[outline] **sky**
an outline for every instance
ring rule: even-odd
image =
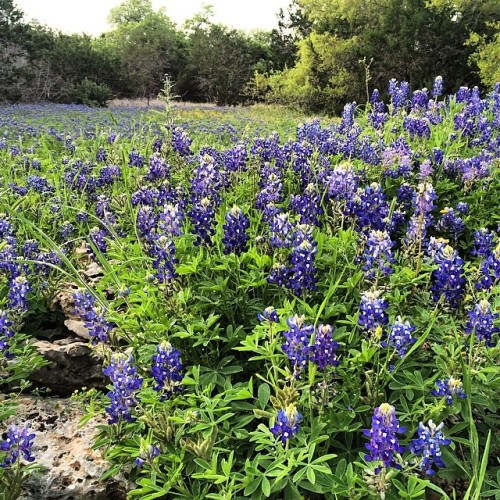
[[[211,4],[214,8],[214,21],[222,23],[228,26],[248,31],[255,29],[269,30],[277,26],[277,14],[280,8],[286,9],[291,0],[151,0],[155,10],[165,6],[167,15],[175,22],[180,25],[186,20],[201,10],[203,4]],[[25,13],[24,19],[29,21],[36,20],[41,24],[68,33],[83,33],[96,36],[111,29],[106,20],[109,13],[112,8],[122,3],[122,0],[15,0],[15,4]]]

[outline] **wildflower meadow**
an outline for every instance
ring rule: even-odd
[[[103,387],[80,388],[73,397],[84,409],[82,428],[94,419],[105,418],[93,445],[110,464],[102,482],[122,473],[129,481],[128,499],[231,499],[500,498],[499,434],[500,228],[500,84],[491,91],[463,87],[454,95],[443,95],[443,80],[437,77],[432,88],[410,92],[407,82],[390,81],[383,91],[373,91],[368,105],[347,104],[339,119],[308,119],[278,107],[220,108],[183,107],[100,109],[66,105],[13,105],[0,107],[0,365],[2,399],[0,403],[0,499],[18,499],[25,479],[40,472],[30,422],[16,416],[18,395],[31,391],[30,373],[48,363],[34,345],[43,324],[62,324],[69,316],[83,325],[95,364],[102,365]],[[39,386],[38,397],[48,397]]]

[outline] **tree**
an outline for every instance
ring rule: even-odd
[[[23,94],[20,86],[22,69],[25,64],[27,55],[23,42],[28,28],[23,22],[23,12],[15,6],[12,0],[0,0],[0,65],[2,69],[0,73],[0,100],[19,100]]]
[[[164,75],[168,74],[175,80],[179,74],[183,48],[183,38],[173,22],[168,18],[163,10],[155,12],[149,0],[128,0],[111,11],[109,19],[115,26],[114,30],[106,35],[108,45],[112,47],[119,58],[129,84],[128,93],[132,96],[150,97],[157,94],[160,88]]]

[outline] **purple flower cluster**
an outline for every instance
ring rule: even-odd
[[[442,231],[450,235],[454,240],[456,242],[459,236],[464,232],[465,228],[465,224],[462,218],[456,215],[453,208],[445,207],[441,212],[442,216],[438,221],[435,228],[439,231]]]
[[[15,331],[12,328],[12,322],[8,316],[8,312],[4,310],[0,310],[0,352],[7,358],[12,357],[8,350],[10,349],[9,340],[15,335]]]
[[[416,327],[412,325],[407,321],[403,322],[399,316],[395,323],[390,325],[388,334],[386,339],[381,342],[381,346],[394,348],[398,355],[402,357],[404,356],[411,345],[416,342],[416,339],[411,336]]]
[[[250,225],[250,221],[244,214],[241,208],[234,206],[225,216],[226,224],[223,225],[224,235],[221,242],[224,244],[224,254],[235,253],[237,256],[246,251],[249,238],[248,234],[246,232]]]
[[[206,197],[192,205],[192,207],[188,214],[191,219],[193,226],[193,232],[196,236],[196,239],[194,243],[197,246],[203,243],[209,246],[213,244],[212,237],[215,233],[214,223],[215,225],[215,211],[209,198]]]
[[[369,291],[363,293],[360,306],[360,314],[358,320],[358,324],[367,332],[374,334],[379,329],[381,329],[388,324],[388,317],[386,311],[388,307],[388,302],[383,298],[381,298],[381,291],[377,290]]]
[[[399,469],[401,466],[395,462],[395,453],[403,453],[405,448],[399,444],[397,434],[404,433],[406,428],[400,426],[395,414],[395,408],[391,405],[387,403],[382,403],[374,412],[371,428],[363,431],[365,436],[370,437],[370,442],[365,445],[370,454],[365,454],[365,460],[370,461],[381,461],[384,467],[394,466]],[[378,466],[375,473],[379,472],[380,468]]]
[[[273,306],[267,306],[262,313],[258,313],[257,317],[259,321],[263,322],[264,321],[279,323],[279,317],[276,310]]]
[[[135,465],[140,469],[146,462],[151,464],[154,459],[159,455],[161,450],[158,446],[153,445],[149,445],[146,450],[141,450],[141,455],[135,459]]]
[[[321,180],[323,185],[326,189],[328,198],[338,201],[350,199],[356,192],[359,184],[359,178],[349,163],[344,163],[336,166],[331,170],[326,171],[323,175]]]
[[[154,390],[161,393],[161,399],[164,400],[169,398],[174,394],[182,390],[181,384],[184,376],[182,372],[183,368],[180,357],[180,351],[174,349],[169,342],[164,341],[157,346],[156,354],[153,357],[153,366],[151,372],[156,384]]]
[[[23,276],[15,276],[9,283],[8,304],[9,308],[14,310],[19,313],[26,312],[28,309],[28,301],[27,297],[28,293],[31,289],[28,280]]]
[[[33,441],[35,437],[35,433],[31,433],[27,422],[23,427],[18,426],[13,424],[8,427],[5,439],[0,446],[0,450],[6,453],[0,466],[5,469],[9,468],[15,464],[21,456],[28,462],[32,462],[36,459],[32,454]]]
[[[320,370],[324,370],[328,366],[338,366],[339,362],[336,355],[336,351],[340,345],[337,342],[333,340],[333,327],[330,325],[323,325],[321,324],[316,327],[314,344],[311,346],[310,361],[316,364]]]
[[[280,438],[281,442],[284,444],[291,438],[299,432],[302,419],[302,415],[297,409],[295,405],[291,404],[284,410],[282,409],[278,411],[276,422],[274,426],[270,428],[271,433],[277,438]]]
[[[445,467],[442,457],[441,446],[446,446],[450,444],[451,440],[444,437],[442,430],[444,424],[442,423],[436,426],[432,420],[429,420],[427,426],[420,422],[418,429],[418,438],[411,441],[409,445],[409,449],[413,454],[423,458],[419,465],[420,469],[424,471],[428,475],[433,475],[435,472],[432,466],[441,467]]]
[[[310,352],[310,338],[314,331],[314,326],[305,323],[305,317],[296,315],[286,319],[289,330],[284,332],[285,342],[282,346],[282,350],[287,356],[293,368],[294,377],[298,379],[301,376],[302,372],[306,370]]]
[[[288,288],[297,296],[316,289],[317,276],[316,278],[317,269],[314,265],[314,258],[317,251],[317,243],[313,240],[312,233],[312,227],[305,225],[299,225],[293,237],[293,247],[289,257],[290,262],[290,266],[288,278]]]
[[[465,291],[465,281],[463,266],[463,260],[459,257],[458,252],[448,245],[441,245],[434,256],[434,262],[438,267],[432,273],[432,284],[431,288],[433,300],[437,302],[443,296],[445,300],[452,308],[457,308],[462,297]]]
[[[323,213],[323,209],[321,207],[321,201],[315,184],[309,183],[305,189],[303,194],[299,195],[290,195],[290,205],[289,203],[290,210],[294,210],[300,217],[300,223],[320,226],[319,216]]]
[[[393,108],[393,113],[400,109],[404,107],[408,104],[409,90],[409,86],[408,82],[404,81],[400,83],[395,79],[391,79],[389,83],[388,93],[391,97],[391,101]]]
[[[131,413],[133,407],[139,402],[135,392],[141,388],[143,380],[137,376],[137,372],[136,368],[133,364],[134,360],[132,356],[129,356],[120,353],[112,355],[109,365],[103,369],[104,375],[109,376],[114,388],[106,394],[110,399],[110,406],[105,409],[109,416],[108,423],[113,424],[121,422],[123,420],[130,422],[135,420]]]
[[[485,299],[481,299],[475,306],[473,311],[469,311],[468,315],[469,317],[464,331],[469,335],[475,333],[475,334],[479,342],[484,341],[486,346],[491,347],[496,344],[492,338],[494,334],[500,332],[500,328],[494,325],[494,321],[499,317],[499,313],[492,313],[490,303]]]
[[[98,342],[107,343],[109,339],[109,334],[113,327],[111,324],[106,321],[104,314],[107,311],[96,306],[96,298],[87,291],[78,291],[73,295],[75,310],[74,308],[74,313],[80,317],[84,321],[84,325],[88,330],[93,344],[97,344]]]
[[[445,397],[447,405],[451,405],[453,401],[453,396],[457,395],[456,396],[460,398],[466,398],[467,396],[463,389],[463,385],[461,381],[452,376],[448,378],[441,380],[440,379],[436,380],[437,389],[432,390],[432,395],[439,397]]]
[[[378,183],[374,183],[359,190],[353,200],[348,202],[346,208],[346,215],[350,215],[355,216],[356,230],[366,233],[372,230],[378,230],[382,231],[386,229],[386,224],[389,213],[389,206],[386,200],[386,196],[383,191],[382,187]]]
[[[192,155],[192,151],[190,147],[192,143],[192,140],[189,136],[185,130],[180,127],[176,127],[172,129],[171,136],[172,147],[180,156],[185,157]]]
[[[368,237],[362,258],[363,262],[362,268],[367,278],[372,279],[381,276],[388,276],[394,272],[392,265],[395,261],[392,251],[394,244],[391,240],[390,236],[387,231],[374,230],[369,232]]]

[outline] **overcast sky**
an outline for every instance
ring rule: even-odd
[[[165,7],[168,16],[179,25],[201,10],[203,4],[210,4],[214,6],[214,20],[233,27],[245,30],[259,29],[271,29],[277,25],[276,15],[281,7],[285,9],[290,4],[290,0],[152,0],[153,8]],[[91,35],[97,35],[110,29],[106,21],[109,11],[114,7],[122,3],[122,0],[15,0],[16,5],[25,13],[25,20],[37,20],[42,24],[67,33],[85,33]]]

